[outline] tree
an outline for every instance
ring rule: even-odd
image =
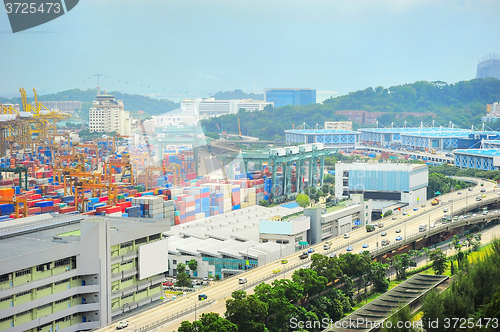
[[[296,198],[296,201],[299,206],[303,208],[305,208],[310,205],[310,200],[308,196],[304,194],[298,194]]]
[[[191,271],[196,271],[198,266],[198,262],[194,259],[192,259],[188,262],[188,266]]]
[[[384,264],[380,262],[372,262],[370,265],[369,279],[371,280],[377,291],[382,292],[386,292],[389,287],[389,281],[387,277],[387,271],[389,268],[388,264]]]
[[[311,269],[315,271],[318,275],[327,278],[328,282],[332,282],[336,280],[342,273],[340,266],[340,262],[338,257],[334,257],[330,258],[327,256],[315,253],[311,257]]]
[[[391,210],[389,210],[385,212],[383,216],[384,218],[389,216],[392,215],[393,211]]]
[[[293,281],[302,285],[304,291],[304,295],[307,297],[311,295],[317,294],[324,290],[328,281],[325,277],[319,275],[314,271],[310,269],[300,269],[293,272],[292,277]]]
[[[190,274],[186,273],[186,268],[185,264],[181,263],[180,262],[177,266],[176,286],[179,287],[192,287]]]
[[[382,329],[382,332],[414,332],[419,330],[417,328],[413,327],[413,323],[412,318],[413,318],[413,314],[409,306],[407,305],[400,304],[397,308],[393,309],[390,316],[388,318]],[[387,326],[391,326],[390,328]]]
[[[463,246],[460,242],[460,237],[459,239],[458,235],[454,235],[454,236],[452,240],[452,245],[456,252],[462,251],[461,250]]]
[[[390,263],[396,270],[397,279],[401,280],[406,279],[406,271],[410,266],[412,261],[410,255],[406,253],[405,254],[397,255],[390,259]]]
[[[259,200],[259,205],[265,207],[269,207],[270,203],[266,200],[261,200],[260,202]]]
[[[425,297],[423,304],[421,309],[423,313],[422,320],[424,327],[429,327],[432,322],[438,321],[440,328],[432,330],[439,331],[445,331],[442,327],[446,316],[445,309],[441,296],[437,290],[431,289]]]
[[[204,313],[200,315],[200,319],[192,323],[188,321],[183,321],[178,329],[178,332],[236,332],[240,331],[237,325],[224,318],[219,316],[219,314],[215,313]]]
[[[433,263],[432,264],[434,271],[436,275],[442,275],[446,269],[447,267],[447,258],[445,253],[439,248],[436,249],[430,253],[430,259]]]
[[[265,331],[266,329],[264,322],[268,314],[268,305],[258,299],[256,295],[247,296],[245,291],[236,291],[232,293],[232,299],[228,299],[226,302],[226,311],[225,316],[227,320],[237,325],[238,325],[238,331],[243,332],[256,332]]]

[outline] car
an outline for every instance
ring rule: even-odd
[[[382,246],[385,246],[389,244],[391,242],[388,240],[383,240],[381,243]]]
[[[364,243],[362,247],[364,248],[368,248],[369,246],[368,242],[367,244],[366,242],[365,245]]]
[[[214,281],[214,278],[209,278],[209,281]]]
[[[457,194],[459,194],[459,195],[463,193],[460,191],[458,191]]]
[[[473,189],[472,188],[468,188],[468,191],[473,191]]]
[[[449,212],[448,211],[448,208],[444,208],[443,211],[445,213]]]
[[[208,281],[208,277],[203,277],[202,281],[203,280],[204,281]]]
[[[401,229],[397,229],[396,232],[397,233],[401,233]]]
[[[396,220],[397,218],[398,217],[394,216],[393,215],[392,220]]]
[[[464,219],[464,215],[462,215],[457,218],[459,219]]]
[[[345,249],[348,251],[352,251],[353,249],[353,247],[351,246],[349,246]]]
[[[484,188],[479,191],[481,192],[486,192],[486,190]]]
[[[287,264],[288,262],[288,260],[284,259],[282,261],[281,259],[281,264]]]
[[[483,215],[487,215],[488,213],[488,211],[483,211]]]
[[[128,321],[121,321],[117,323],[115,327],[116,327],[117,330],[123,329],[127,327],[128,327]]]
[[[487,195],[482,195],[483,198],[487,197],[485,196]]]
[[[365,251],[366,250],[361,250],[361,252],[360,250],[358,254],[360,254],[360,255],[364,253]]]
[[[473,214],[472,217],[477,217],[477,214]]]
[[[421,206],[422,208],[426,207],[426,204],[422,204]]]
[[[205,300],[207,299],[207,295],[203,294],[199,294],[198,296],[198,300],[201,301]]]
[[[309,248],[308,251],[308,253],[312,253],[316,251],[315,250],[314,248]]]
[[[405,212],[404,211],[402,215],[405,216],[408,214]]]
[[[452,202],[453,200],[454,199],[449,199],[448,202]]]
[[[281,270],[277,268],[276,267],[273,271],[274,274],[278,274]]]
[[[500,195],[500,191],[496,194]]]
[[[309,264],[305,264],[307,265],[303,265],[302,268],[304,269],[308,269],[310,267]]]
[[[331,253],[329,257],[332,258],[336,257],[338,255],[335,253]]]
[[[403,237],[399,236],[397,238],[396,236],[396,241],[399,241],[403,239],[401,238]]]
[[[383,223],[379,223],[378,226],[379,228],[383,228],[384,226],[384,224]]]
[[[381,233],[381,236],[386,236],[387,235],[387,231],[386,233],[385,231]]]

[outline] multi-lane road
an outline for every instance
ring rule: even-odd
[[[339,237],[328,240],[331,244],[331,249],[327,251],[323,250],[324,241],[311,247],[318,253],[329,254],[333,252],[337,253],[345,253],[348,246],[353,246],[352,253],[357,253],[363,250],[372,250],[377,248],[377,241],[381,247],[380,242],[384,239],[389,239],[393,244],[397,236],[406,237],[412,237],[419,232],[419,225],[426,223],[429,230],[429,224],[435,220],[439,220],[446,214],[451,214],[452,210],[457,211],[466,207],[472,208],[478,204],[475,198],[480,195],[488,195],[484,200],[498,196],[494,188],[495,184],[485,181],[481,181],[485,186],[475,186],[472,191],[464,190],[459,194],[455,192],[441,196],[441,204],[431,207],[430,200],[424,203],[425,207],[418,206],[418,211],[408,210],[404,212],[408,215],[403,215],[403,211],[377,221],[384,223],[384,228],[379,228],[374,232],[367,233],[365,229],[359,229],[350,233],[350,239]],[[195,303],[199,306],[205,302],[198,301],[198,294],[204,293],[208,296],[208,301],[215,301],[196,312],[198,316],[203,312],[217,312],[221,314],[225,313],[225,300],[229,298],[234,290],[246,286],[246,291],[251,292],[255,284],[262,281],[269,282],[277,278],[289,278],[294,270],[310,263],[310,258],[302,260],[298,258],[300,253],[296,253],[282,259],[288,259],[288,264],[283,264],[279,261],[255,268],[240,275],[248,280],[247,285],[239,285],[237,277],[218,282],[208,287],[168,303],[138,314],[128,319],[131,323],[130,327],[134,326],[138,328],[149,326],[172,315],[180,314],[188,310],[194,310]],[[194,312],[182,316],[174,320],[170,320],[158,329],[170,332],[177,329],[183,320],[194,320]],[[114,330],[114,325],[99,330],[106,331]],[[277,274],[272,273],[277,268],[283,271]],[[369,244],[368,248],[362,248],[363,244]],[[444,214],[443,210],[447,207],[449,211]],[[381,236],[381,232],[386,232],[387,236]],[[481,188],[487,192],[480,192]],[[396,234],[397,229],[402,231]],[[450,198],[454,202],[449,202]],[[398,218],[393,220],[393,216]]]

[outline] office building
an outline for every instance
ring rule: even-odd
[[[185,100],[181,102],[181,107],[183,115],[192,115],[198,117],[206,118],[212,116],[216,116],[228,114],[236,114],[241,109],[251,112],[259,110],[263,110],[265,106],[272,105],[272,103],[259,100],[244,99],[240,100],[235,99],[229,100],[217,100],[213,98],[201,99],[203,98],[197,98],[190,100]]]
[[[305,105],[313,103],[316,103],[316,89],[286,88],[268,88],[264,90],[264,97],[266,102],[272,102],[274,105],[274,107],[280,107],[288,105]]]
[[[115,96],[111,95],[105,93],[96,95],[97,100],[93,102],[93,106],[89,111],[89,130],[92,132],[98,132],[107,133],[114,132],[121,135],[130,135],[131,131],[131,124],[132,120],[129,112],[124,110],[124,105],[122,100],[115,100]]]
[[[74,215],[54,215],[46,214],[0,223],[0,250],[2,254],[0,260],[0,330],[12,332],[29,331],[76,331],[89,330],[111,323],[115,316],[159,300],[162,296],[162,282],[168,267],[167,242],[162,240],[161,233],[169,229],[171,221],[166,219],[121,218]]]
[[[485,78],[492,77],[500,79],[500,55],[496,53],[492,53],[487,55],[481,59],[477,66],[477,73],[476,78]]]
[[[402,207],[407,206],[411,207],[427,200],[428,170],[427,165],[419,164],[407,164],[385,163],[369,164],[371,163],[355,163],[351,164],[337,163],[335,166],[335,196],[339,199],[347,198],[354,194],[363,193],[365,199],[373,199],[373,211],[380,212],[388,206]]]

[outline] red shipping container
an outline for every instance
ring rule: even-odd
[[[96,212],[94,211],[88,211],[90,212],[82,213],[82,215],[95,215]]]
[[[109,214],[117,212],[122,212],[122,208],[118,206],[114,207],[113,207],[106,209],[106,214]]]
[[[99,202],[104,202],[108,200],[108,197],[106,196],[101,196],[103,197],[99,197]]]
[[[48,206],[46,207],[42,207],[41,209],[41,213],[44,213],[53,212],[53,206]]]
[[[96,209],[96,213],[99,213],[104,212],[109,208],[113,206],[109,205],[105,205],[107,206],[97,207]]]
[[[27,213],[29,214],[27,215],[37,214],[41,213],[41,208],[39,207],[31,207],[33,208],[28,208]]]

